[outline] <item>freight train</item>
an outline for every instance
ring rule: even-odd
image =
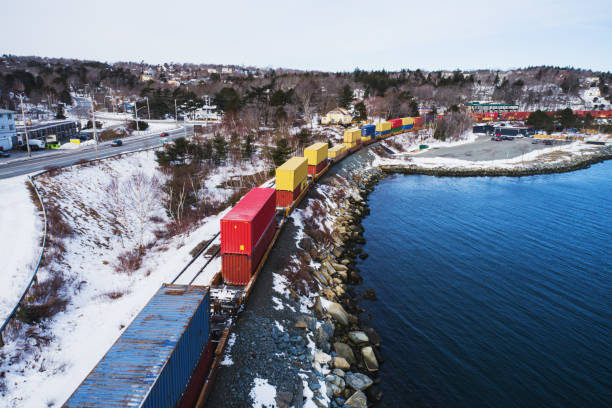
[[[275,188],[253,188],[220,220],[221,246],[213,255],[220,254],[222,267],[208,287],[192,285],[197,275],[186,285],[174,284],[186,268],[210,246],[218,234],[205,245],[171,283],[162,286],[65,403],[63,407],[127,406],[150,407],[203,407],[212,388],[231,331],[275,242],[289,215],[307,193],[312,184],[325,174],[330,167],[364,146],[393,135],[420,129],[424,123],[424,117],[409,117],[368,125],[344,131],[342,144],[331,147],[326,143],[316,143],[305,149],[303,157],[293,157],[276,169]]]
[[[528,119],[533,112],[529,111],[524,111],[518,112],[502,112],[472,113],[472,117],[475,121],[480,122],[495,121],[500,120],[504,121],[513,120],[519,120],[523,121]],[[608,119],[612,118],[612,110],[575,110],[574,114],[581,117],[585,117],[588,113],[594,118],[599,118]],[[550,115],[556,115],[557,111],[547,111],[546,113]]]

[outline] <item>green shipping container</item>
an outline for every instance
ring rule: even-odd
[[[419,149],[426,149],[430,146],[427,145],[419,145]]]

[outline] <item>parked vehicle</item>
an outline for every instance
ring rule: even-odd
[[[161,134],[160,132],[160,137],[168,137],[169,135],[170,134],[166,132],[162,132]]]
[[[46,148],[51,149],[58,149],[61,145],[61,144],[57,139],[56,135],[52,134],[54,135],[48,135],[45,140],[46,144]]]
[[[34,150],[45,149],[46,147],[46,143],[44,140],[38,139],[29,139],[29,143],[30,149]],[[24,150],[25,149],[27,148],[25,144],[22,146]]]
[[[111,146],[116,147],[122,146],[123,144],[122,140],[118,139],[117,140],[113,140],[111,144]]]
[[[10,153],[3,151],[5,150],[0,150],[0,158],[3,158],[10,157]]]

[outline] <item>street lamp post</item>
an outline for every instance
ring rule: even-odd
[[[29,143],[29,136],[27,130],[27,123],[25,118],[25,114],[23,100],[23,93],[19,95],[22,111],[22,117],[24,126],[24,130],[26,138],[26,146],[27,150],[28,158],[31,158],[31,151]]]
[[[91,99],[92,109],[92,120],[94,136],[95,143],[96,159],[97,161],[98,157],[98,141],[97,130],[95,114],[95,101],[93,98],[93,94],[91,94],[90,99]]]

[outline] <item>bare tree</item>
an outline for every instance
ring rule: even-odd
[[[306,123],[311,122],[312,111],[311,104],[313,96],[318,89],[318,85],[315,80],[311,78],[308,78],[301,81],[296,85],[295,89],[295,93],[299,101],[303,111],[304,116]]]
[[[120,181],[114,180],[110,183],[107,191],[109,195],[109,202],[112,212],[125,231],[130,234],[139,249],[144,248],[145,231],[149,222],[150,217],[161,208],[161,190],[159,180],[154,176],[149,177],[144,172],[138,172],[133,174],[124,181]]]

